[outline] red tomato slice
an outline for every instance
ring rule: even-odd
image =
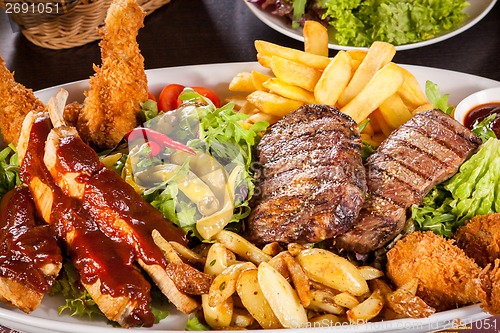
[[[218,108],[220,108],[220,100],[216,93],[212,90],[208,88],[197,86],[193,86],[195,87],[191,87],[192,89],[201,95],[211,100],[214,105]]]
[[[174,84],[170,84],[165,86],[161,92],[158,99],[158,109],[161,111],[169,111],[177,109],[177,103],[178,97],[184,89],[184,85]]]

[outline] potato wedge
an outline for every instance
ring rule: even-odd
[[[377,72],[368,83],[348,104],[341,108],[341,111],[352,117],[358,124],[365,119],[390,96],[397,92],[404,80],[404,76],[400,66],[390,62]]]
[[[372,78],[375,74],[378,71],[387,64],[391,62],[396,52],[395,48],[392,44],[376,41],[370,47],[366,55],[356,71],[348,85],[339,98],[339,104],[343,106],[347,105],[353,98],[359,94]]]
[[[322,56],[327,57],[329,52],[328,46],[329,40],[328,31],[326,27],[317,21],[308,20],[304,22],[303,30],[304,44],[304,50],[305,52]]]
[[[261,111],[268,114],[279,117],[282,117],[291,112],[294,111],[303,105],[304,103],[277,95],[277,94],[270,93],[262,91],[255,91],[248,95],[247,100],[254,105]]]
[[[226,230],[222,230],[214,236],[214,239],[222,243],[225,247],[244,259],[252,262],[257,265],[263,262],[269,261],[272,258],[253,244],[241,236],[233,232]],[[208,256],[207,259],[208,262]]]
[[[379,278],[384,276],[384,272],[379,269],[376,268],[371,266],[359,266],[358,269],[362,277],[366,280],[370,280]]]
[[[272,78],[263,83],[263,85],[268,91],[272,92],[289,99],[295,100],[309,104],[314,104],[316,101],[313,93],[297,86],[288,84],[281,81],[277,78]]]
[[[235,255],[230,251],[221,243],[215,243],[208,249],[207,257],[205,263],[204,272],[213,276],[221,274],[224,270],[232,264],[236,259]]]
[[[283,252],[283,259],[290,274],[293,284],[298,295],[301,303],[304,307],[308,307],[311,301],[310,290],[310,285],[309,280],[302,268],[294,258],[289,252]]]
[[[272,56],[271,61],[271,69],[274,75],[283,82],[300,87],[311,92],[313,91],[316,84],[321,76],[321,71],[310,67],[309,66],[280,57],[276,56]]]
[[[232,295],[236,290],[238,276],[245,270],[249,269],[256,268],[256,267],[253,263],[249,262],[245,262],[243,263],[235,264],[230,266],[223,271],[218,275],[214,279],[210,287],[209,294],[209,306],[214,307],[222,303]]]
[[[288,328],[293,328],[306,327],[308,322],[306,312],[304,308],[301,304],[296,292],[282,275],[266,262],[262,262],[258,267],[258,282],[264,296],[283,327]]]
[[[316,281],[328,287],[344,292],[348,292],[355,296],[360,296],[369,292],[368,284],[362,277],[357,267],[346,259],[326,250],[318,248],[305,249],[298,255],[295,258],[303,268],[306,274],[311,280]]]
[[[351,79],[352,72],[351,59],[349,55],[344,51],[339,51],[335,57],[331,60],[330,64],[326,67],[316,85],[314,88],[314,96],[317,102],[321,104],[334,105],[336,104],[338,99],[348,84]]]
[[[338,305],[342,307],[350,309],[358,305],[359,303],[358,299],[352,295],[346,292],[343,292],[338,294],[333,297],[333,301]]]
[[[163,237],[156,229],[152,231],[152,237],[155,244],[160,248],[168,262],[175,262],[180,263],[184,262],[182,260],[169,242],[163,238]]]
[[[282,326],[263,294],[258,282],[258,273],[257,269],[250,269],[242,272],[238,278],[237,285],[237,293],[240,298],[243,305],[262,328],[269,329],[273,329],[282,328]]]
[[[270,114],[262,112],[257,112],[253,114],[249,116],[250,117],[245,120],[250,124],[255,124],[255,123],[264,121],[270,124],[273,124],[280,120],[281,118],[277,116]]]
[[[315,328],[320,327],[326,327],[330,328],[334,327],[339,324],[336,323],[341,323],[344,321],[339,316],[332,314],[324,314],[322,315],[318,315],[313,317],[309,319],[310,324],[311,322],[311,327]]]
[[[321,70],[325,68],[329,64],[330,60],[328,57],[318,55],[309,53],[295,49],[282,46],[269,42],[261,40],[256,40],[254,44],[257,51],[261,56],[267,57],[278,56],[304,65],[313,68]]]
[[[272,242],[267,244],[262,248],[262,251],[272,257],[273,257],[277,255],[284,250],[278,242]]]
[[[230,298],[227,299],[222,303],[215,307],[211,307],[209,304],[209,296],[210,295],[206,294],[201,296],[203,313],[205,320],[210,327],[215,329],[229,327],[231,324],[234,309],[232,299]]]
[[[347,311],[347,317],[351,323],[357,323],[357,324],[366,322],[371,319],[375,318],[381,311],[384,305],[384,299],[382,294],[380,290],[376,288],[368,298],[356,306],[351,309]]]
[[[337,315],[341,315],[345,313],[345,308],[337,304],[334,300],[335,294],[331,292],[323,290],[311,290],[311,302],[307,308],[314,311],[320,312],[324,312]]]
[[[242,328],[246,328],[250,326],[255,323],[255,319],[244,309],[234,307],[233,312],[232,318],[230,326],[233,327]]]
[[[398,314],[411,318],[426,318],[435,313],[436,309],[426,304],[424,300],[417,296],[411,293],[411,291],[402,288],[398,288],[397,290],[387,296],[387,306],[392,310]]]

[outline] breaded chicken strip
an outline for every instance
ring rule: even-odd
[[[463,249],[468,256],[474,259],[479,266],[484,267],[495,260],[500,258],[500,212],[492,214],[474,217],[463,226],[459,227],[454,237],[456,240],[459,247]]]
[[[102,60],[102,66],[94,66],[95,75],[90,78],[90,87],[85,99],[83,108],[77,117],[77,128],[82,138],[92,146],[103,149],[112,147],[119,142],[128,131],[137,126],[140,103],[148,99],[147,79],[144,69],[144,59],[140,52],[136,39],[139,29],[143,26],[144,12],[135,0],[114,0],[107,13],[104,29],[100,31],[102,38],[100,43]],[[71,114],[70,119],[74,121],[75,115]]]
[[[500,259],[496,259],[493,263],[488,264],[482,271],[479,276],[478,282],[479,292],[478,290],[479,297],[481,301],[483,310],[493,315],[500,315]]]
[[[480,267],[459,248],[454,244],[454,240],[448,240],[428,230],[427,232],[414,232],[401,239],[387,254],[387,274],[396,286],[400,287],[414,277],[419,280],[417,295],[429,305],[441,311],[479,302],[477,294],[475,281],[480,273]]]
[[[0,56],[0,127],[3,145],[12,143],[16,146],[18,140],[23,121],[28,112],[33,110],[36,112],[42,111],[46,108],[43,103],[35,97],[32,90],[15,81],[14,74],[9,71],[6,66],[4,60]]]

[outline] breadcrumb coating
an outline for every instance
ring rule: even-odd
[[[401,239],[387,254],[387,275],[397,287],[401,286],[413,278],[418,278],[419,282],[416,296],[420,297],[429,305],[440,311],[451,309],[479,302],[475,282],[480,272],[480,267],[459,248],[455,245],[454,240],[448,240],[428,230],[427,232],[414,232]]]
[[[458,228],[454,238],[455,238],[459,247],[463,249],[468,256],[474,259],[479,266],[484,267],[500,257],[500,212],[488,215],[476,216],[464,225]]]

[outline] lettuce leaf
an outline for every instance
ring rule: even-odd
[[[373,42],[378,40],[400,45],[428,40],[456,27],[463,22],[467,15],[462,11],[471,4],[464,0],[316,0],[317,6],[325,11],[322,18],[334,28],[333,36],[339,45],[351,45],[361,47],[369,47]]]
[[[16,149],[13,145],[9,145],[9,146],[0,151],[0,199],[8,192],[21,183],[19,176],[19,169],[18,158]]]
[[[420,230],[431,230],[443,236],[450,237],[456,229],[474,216],[500,212],[500,140],[491,137],[481,147],[478,152],[473,155],[461,165],[459,172],[450,179],[434,188],[424,199],[422,206],[412,206],[412,218],[417,224]]]

